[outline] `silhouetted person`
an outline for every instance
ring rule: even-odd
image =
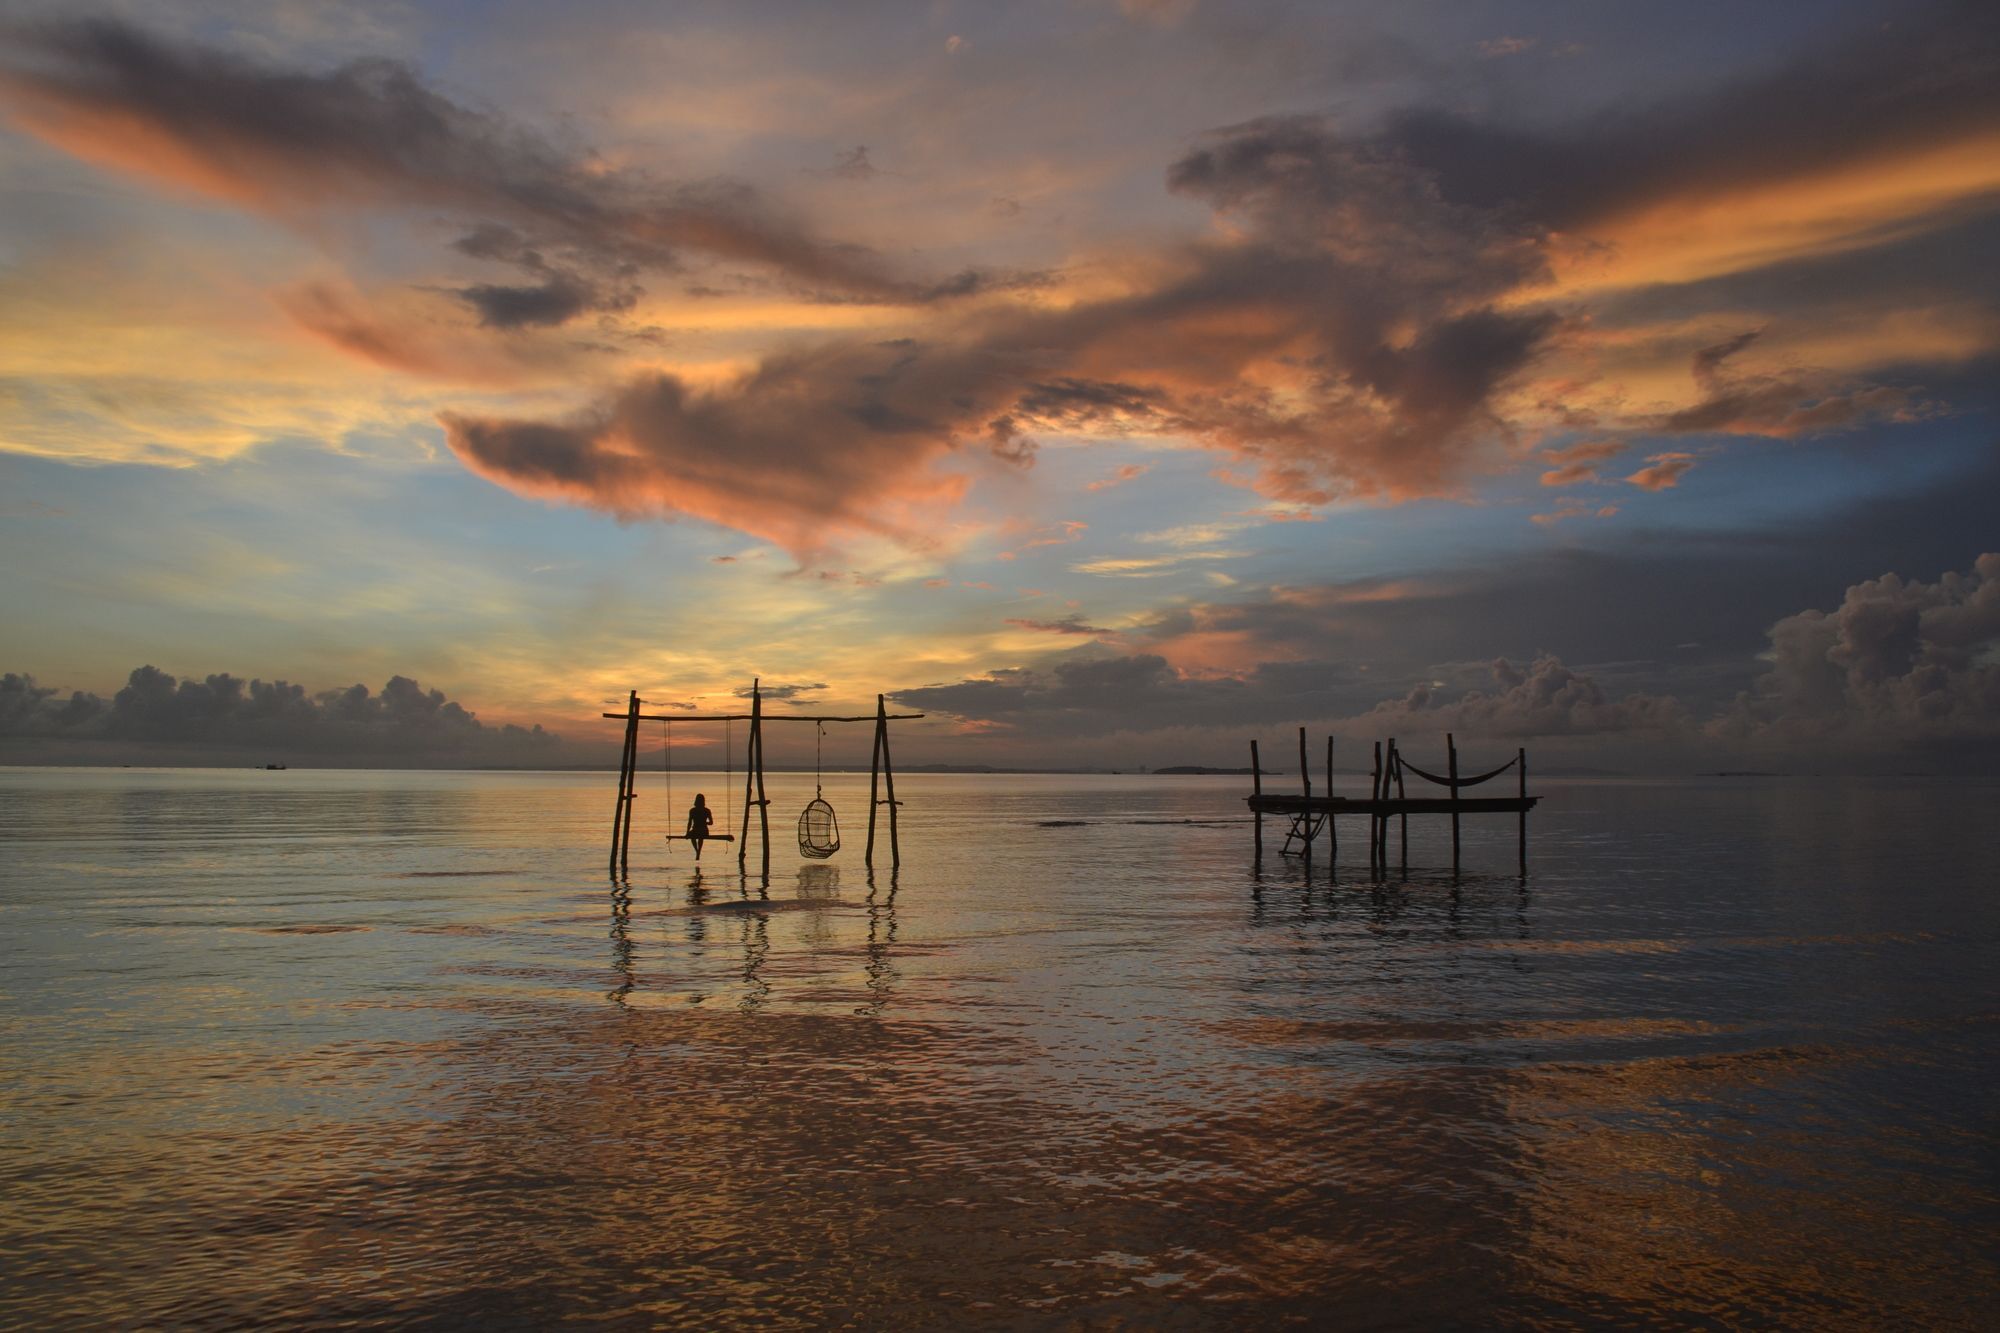
[[[696,860],[700,859],[703,842],[709,837],[713,819],[712,811],[706,806],[704,794],[697,793],[687,815],[685,835],[693,850]]]

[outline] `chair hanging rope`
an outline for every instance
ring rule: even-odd
[[[823,776],[821,758],[824,723],[816,725],[815,763],[815,797],[800,814],[797,831],[800,855],[813,859],[827,859],[840,849],[840,839],[837,821],[833,807],[823,797]]]

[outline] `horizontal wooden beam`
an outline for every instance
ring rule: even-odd
[[[848,716],[821,716],[775,715],[766,713],[757,718],[762,722],[856,723],[878,721],[878,715]],[[662,715],[641,713],[637,717],[643,721],[716,722],[752,720],[753,714],[715,715],[681,714]],[[919,720],[927,716],[922,714],[886,715],[886,720]],[[608,719],[626,719],[631,715],[626,712],[607,712],[600,715]]]

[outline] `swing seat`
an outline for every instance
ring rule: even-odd
[[[736,840],[735,835],[726,833],[704,835],[700,840],[705,842],[709,841],[732,842]],[[682,840],[687,841],[694,841],[688,834],[667,834],[665,840],[672,841]]]
[[[798,844],[801,855],[813,859],[827,859],[837,852],[841,845],[837,821],[833,807],[821,797],[817,797],[803,809],[798,822]]]

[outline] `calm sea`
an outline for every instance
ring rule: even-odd
[[[1371,882],[1357,827],[1337,863],[1252,858],[1239,778],[905,776],[900,874],[863,869],[866,778],[828,782],[849,846],[829,863],[801,863],[791,833],[810,780],[774,774],[776,854],[769,884],[738,877],[731,848],[665,852],[665,780],[647,776],[629,886],[615,893],[604,874],[612,775],[11,769],[0,784],[0,1324],[44,1326],[690,1325],[1560,1327],[1607,1324],[1990,1329],[1995,1305],[2000,784],[1799,779],[1550,783],[1518,878],[1511,817],[1470,820],[1463,874],[1452,876],[1442,821],[1413,822],[1410,870]]]

